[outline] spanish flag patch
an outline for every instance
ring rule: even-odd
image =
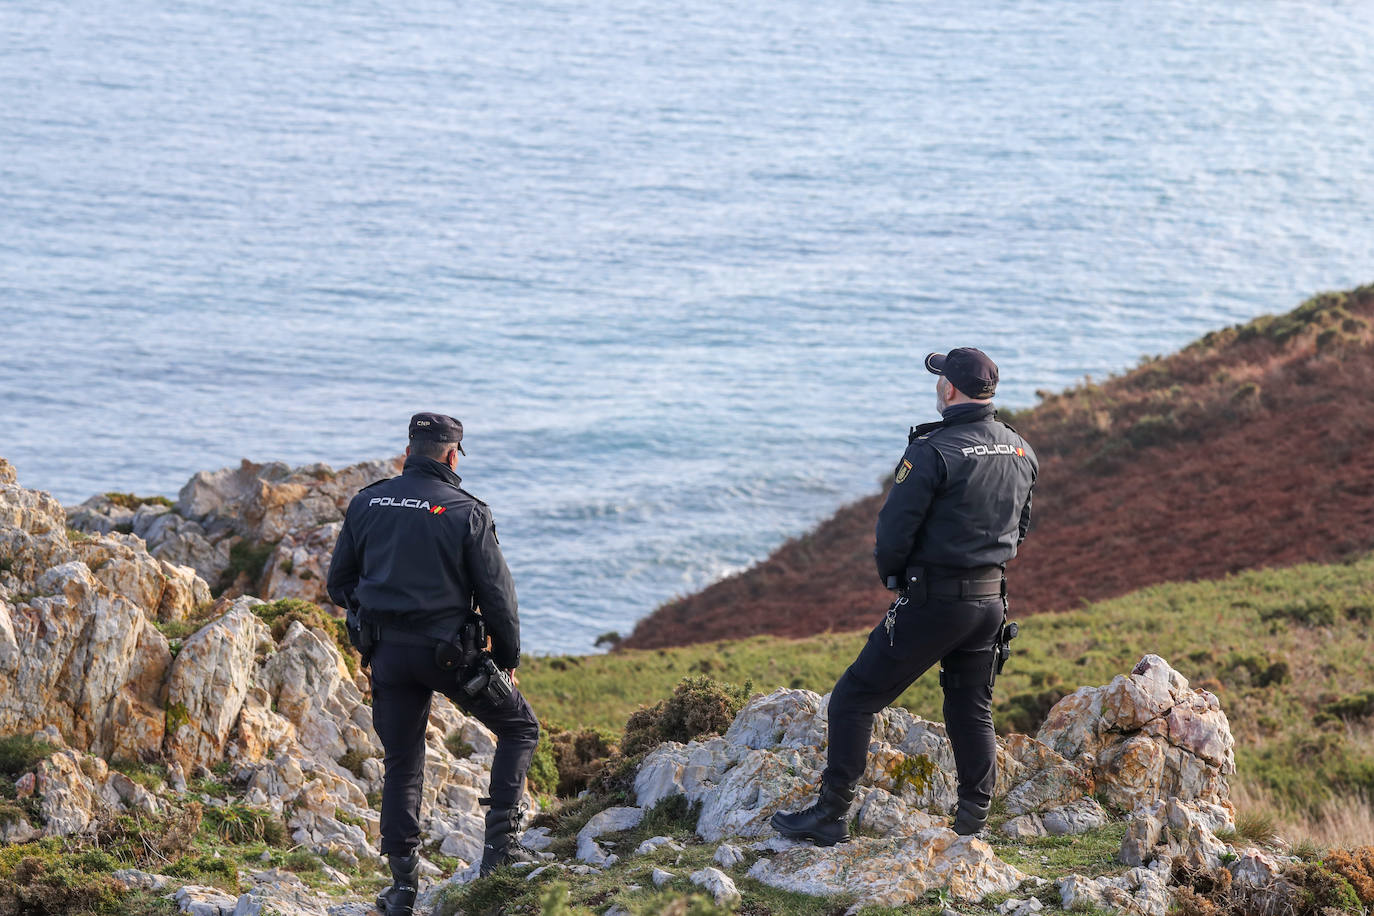
[[[903,459],[897,469],[895,476],[895,482],[899,484],[903,482],[907,477],[913,466],[908,460]]]

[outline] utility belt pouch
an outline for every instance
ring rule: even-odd
[[[485,624],[479,616],[471,615],[464,621],[450,639],[435,644],[434,655],[435,664],[442,670],[460,672],[474,667],[479,662],[486,640]]]

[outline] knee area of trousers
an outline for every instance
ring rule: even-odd
[[[521,746],[535,747],[538,742],[541,732],[538,720],[531,715],[526,719],[520,721],[512,726],[509,732],[509,740]]]

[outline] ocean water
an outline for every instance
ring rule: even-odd
[[[73,502],[109,489],[173,495],[193,472],[250,459],[341,464],[398,453],[411,411],[449,411],[467,424],[465,483],[493,506],[520,592],[527,645],[536,651],[589,651],[597,633],[627,630],[657,604],[743,567],[845,502],[874,491],[903,448],[907,426],[933,417],[933,379],[920,368],[926,351],[977,344],[1002,364],[1002,402],[1023,407],[1037,391],[1124,369],[1219,326],[1290,308],[1312,292],[1374,281],[1374,5],[1357,2],[839,2],[407,2],[5,0],[0,6],[0,452],[18,466],[22,482]]]

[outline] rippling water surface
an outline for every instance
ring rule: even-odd
[[[932,417],[932,380],[919,366],[927,350],[979,344],[1001,362],[1008,404],[1176,347],[1210,328],[1293,306],[1310,292],[1374,280],[1374,7],[1364,3],[1100,2],[530,2],[65,2],[6,1],[0,9],[0,446],[22,477],[71,503],[108,488],[172,494],[195,471],[253,458],[344,463],[398,452],[412,410],[451,411],[467,424],[465,482],[493,505],[521,592],[527,642],[538,651],[584,651],[603,630],[626,630],[657,603],[739,568],[848,500],[872,491],[903,448],[906,425]]]

